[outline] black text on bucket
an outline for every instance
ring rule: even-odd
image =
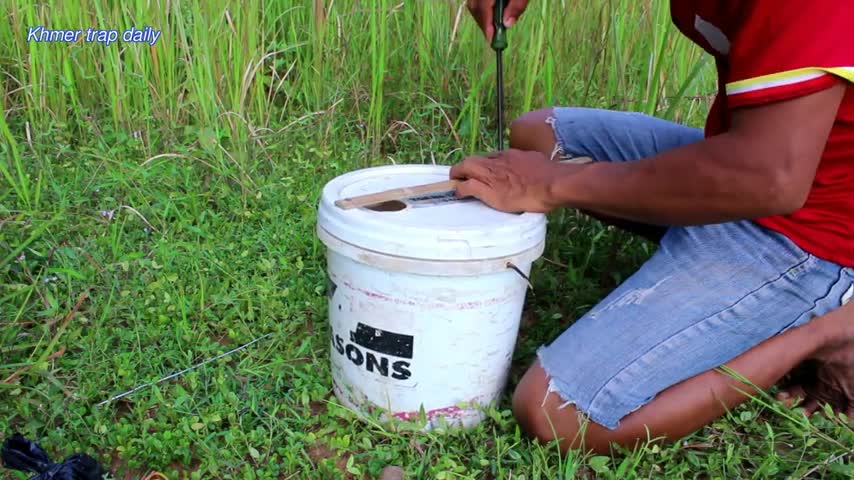
[[[340,355],[345,357],[355,365],[366,369],[366,371],[397,380],[408,380],[411,376],[411,360],[413,356],[413,336],[381,330],[359,322],[355,332],[351,330],[348,343],[339,335],[333,332],[332,345],[335,351]],[[397,358],[402,358],[410,360],[397,360]]]

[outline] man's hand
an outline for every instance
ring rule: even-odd
[[[496,210],[514,213],[525,212],[546,213],[559,206],[555,201],[552,191],[554,182],[558,175],[567,175],[569,169],[577,166],[560,164],[548,159],[543,153],[511,149],[491,154],[487,157],[470,157],[452,167],[450,173],[451,178],[464,181],[457,186],[457,197],[475,197]]]
[[[485,35],[487,40],[491,42],[494,34],[493,14],[495,2],[501,0],[467,0],[467,7]],[[510,0],[505,8],[503,22],[505,27],[509,29],[518,19],[528,6],[528,0]]]

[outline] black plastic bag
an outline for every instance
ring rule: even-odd
[[[66,458],[62,463],[56,464],[52,463],[47,453],[36,443],[16,433],[4,441],[0,454],[4,466],[9,469],[38,474],[29,480],[101,480],[105,472],[99,463],[90,456],[83,454],[74,454]]]

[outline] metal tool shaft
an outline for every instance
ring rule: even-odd
[[[499,49],[496,54],[497,54],[496,66],[497,70],[497,120],[497,149],[500,151],[504,149],[503,140],[504,129],[503,124],[504,115],[503,108],[503,99],[504,95],[503,90],[503,74],[502,53]]]
[[[491,46],[496,53],[496,89],[497,103],[496,107],[497,125],[497,150],[500,151],[504,149],[503,143],[504,128],[503,124],[504,114],[503,101],[504,95],[502,54],[507,45],[506,34],[506,29],[503,22],[504,10],[509,0],[495,0],[493,12],[493,17],[494,35],[492,41]]]

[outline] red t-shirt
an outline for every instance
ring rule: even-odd
[[[829,87],[838,81],[848,81],[848,87],[820,163],[806,204],[793,214],[755,219],[760,225],[785,235],[807,252],[847,267],[854,267],[854,82],[854,1],[846,0],[699,0],[672,0],[671,11],[674,22],[683,33],[715,57],[719,79],[719,91],[706,122],[706,136],[716,135],[728,129],[731,110],[803,96]]]

